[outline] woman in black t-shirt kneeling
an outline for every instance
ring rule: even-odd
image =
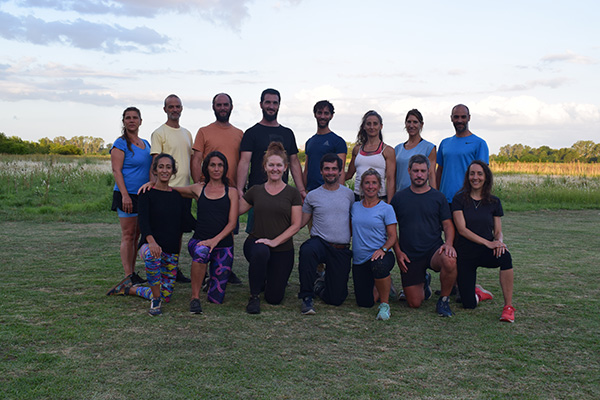
[[[500,268],[500,283],[504,298],[504,306],[500,320],[506,322],[514,322],[515,309],[512,305],[513,285],[513,272],[512,259],[503,240],[501,221],[503,214],[502,206],[499,198],[491,194],[493,179],[492,173],[488,165],[479,160],[475,160],[468,166],[463,187],[454,197],[452,203],[453,218],[458,234],[454,246],[457,252],[457,264],[458,274],[457,281],[464,308],[475,308],[480,301],[492,299],[493,295],[476,283],[476,272],[478,267],[495,268]]]

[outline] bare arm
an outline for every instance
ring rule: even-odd
[[[252,205],[247,202],[243,197],[239,196],[238,195],[239,199],[238,210],[238,215],[242,215],[247,212],[252,208]]]
[[[438,181],[436,175],[436,147],[434,146],[428,157],[429,161],[430,161],[429,176],[429,182],[430,186],[437,190],[439,189],[438,185],[437,184]]]
[[[252,154],[252,152],[246,151],[242,151],[240,154],[240,159],[238,163],[237,174],[237,187],[238,195],[240,199],[243,194],[246,183],[248,176],[249,167]]]
[[[121,210],[127,213],[132,213],[133,209],[132,201],[127,191],[122,172],[125,154],[122,150],[116,148],[112,148],[110,153],[111,155],[111,166],[114,178],[117,186],[121,194],[122,199]]]
[[[478,235],[467,228],[463,210],[455,210],[453,213],[453,217],[458,233],[465,238],[477,244],[483,245],[490,249],[493,249],[496,256],[503,254],[507,248],[503,241],[503,237],[500,218],[499,216],[494,216],[494,241],[490,241]]]
[[[291,173],[295,183],[296,187],[300,193],[303,200],[306,196],[305,186],[303,181],[303,177],[302,168],[296,153],[290,156],[290,167]]]
[[[440,247],[439,254],[445,253],[447,256],[455,258],[456,256],[456,252],[453,246],[455,234],[455,230],[454,225],[451,218],[446,220],[442,221],[442,225],[444,233],[445,239],[445,243]]]
[[[179,187],[172,187],[172,189],[177,191],[178,192],[182,195],[182,197],[188,198],[192,198],[197,200],[201,192],[202,188],[204,185],[204,183],[195,183],[195,184],[187,186]]]
[[[305,164],[302,176],[303,178],[304,187],[306,188],[307,186],[307,178],[309,161],[308,157],[306,157]]]
[[[342,164],[341,173],[339,180],[340,185],[344,185],[346,180],[345,178],[346,172],[345,174],[346,155],[348,154],[344,153],[337,153],[338,157],[342,160]]]
[[[300,229],[307,225],[310,220],[312,217],[312,213],[308,213],[302,212],[302,216]]]
[[[238,206],[239,198],[236,189],[230,187],[228,192],[228,196],[230,200],[230,207],[228,217],[228,222],[221,232],[214,237],[213,238],[201,241],[199,244],[209,247],[211,250],[217,246],[219,242],[232,233],[235,228],[237,224],[238,210]]]
[[[359,146],[355,146],[353,149],[351,159],[349,163],[348,168],[346,172],[344,177],[346,181],[352,179],[356,171],[355,164],[355,160],[359,150]]]
[[[261,243],[265,244],[270,247],[276,247],[283,243],[289,239],[299,231],[301,223],[302,218],[301,214],[303,214],[301,210],[302,206],[298,205],[291,207],[291,224],[289,228],[273,239],[269,239],[263,238],[259,239],[254,243]]]
[[[393,147],[387,146],[383,153],[385,159],[386,165],[385,171],[387,203],[389,204],[391,200],[395,193],[395,184],[396,164],[395,153]]]
[[[437,187],[438,191],[441,187],[441,183],[443,168],[442,166],[438,164],[436,170],[435,178],[436,180]]]
[[[193,153],[191,161],[191,172],[192,178],[194,183],[198,183],[201,180],[202,176],[202,170],[203,154],[201,151],[193,150]]]
[[[382,247],[385,247],[388,251],[396,245],[397,241],[397,225],[395,222],[394,224],[386,225],[387,240]],[[378,260],[376,259],[381,259],[387,254],[380,248],[375,251],[371,257],[371,261]]]

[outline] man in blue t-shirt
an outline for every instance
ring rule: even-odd
[[[319,167],[321,158],[326,154],[335,152],[342,161],[341,174],[339,180],[340,185],[344,185],[345,179],[344,167],[346,159],[347,149],[346,142],[339,136],[330,130],[329,123],[333,117],[334,113],[334,107],[328,100],[323,100],[316,103],[313,109],[314,116],[317,122],[317,132],[306,143],[305,148],[306,158],[303,176],[304,182],[307,192],[315,189],[322,185],[324,181]]]
[[[461,103],[453,107],[451,114],[451,120],[454,126],[456,132],[454,136],[442,140],[437,155],[437,164],[436,179],[438,183],[440,190],[445,196],[448,202],[451,203],[454,196],[462,187],[464,182],[466,172],[468,167],[473,160],[480,160],[489,165],[489,150],[486,142],[471,132],[468,125],[470,118],[469,108]]]

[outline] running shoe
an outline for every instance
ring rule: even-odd
[[[432,278],[430,273],[428,272],[427,271],[425,276],[424,291],[424,300],[428,300],[432,295],[432,291],[430,286],[431,284],[431,280]]]
[[[124,292],[126,287],[131,287],[132,285],[132,275],[129,275],[112,288],[106,293],[107,296],[114,295],[122,295],[126,294]]]
[[[439,316],[448,317],[450,317],[454,315],[454,314],[450,308],[449,304],[449,300],[447,296],[443,296],[445,297],[440,297],[437,303],[436,308],[436,312],[437,312]]]
[[[478,285],[475,285],[475,293],[478,298],[478,301],[482,301],[489,300],[493,299],[493,296],[491,292],[485,289],[480,285],[476,284]]]
[[[180,269],[181,268],[177,268],[176,282],[181,283],[190,283],[191,281],[192,280],[185,276],[184,276]]]
[[[247,305],[246,309],[247,313],[252,314],[260,314],[260,300],[258,296],[251,296]]]
[[[500,321],[505,322],[514,323],[515,309],[515,308],[510,305],[506,305],[503,309],[500,319]]]
[[[313,305],[313,298],[311,297],[306,297],[302,300],[301,313],[304,315],[312,315],[316,314],[316,312]]]
[[[391,316],[390,307],[388,303],[381,303],[379,306],[378,310],[379,310],[377,315],[376,320],[389,320],[390,316]]]
[[[401,290],[399,294],[398,295],[398,300],[401,301],[406,301],[406,296],[404,290]]]
[[[158,299],[152,299],[151,302],[151,306],[148,312],[149,315],[154,316],[158,316],[162,314],[161,307],[162,302],[160,298]]]
[[[231,272],[228,279],[228,284],[239,285],[243,284],[242,283],[241,279],[232,271]]]
[[[132,285],[140,285],[147,282],[147,280],[142,278],[138,275],[139,274],[135,272],[130,275],[132,283]]]
[[[314,283],[313,291],[317,296],[321,297],[322,294],[325,288],[325,272],[321,273],[318,273],[318,276]]]
[[[198,299],[192,299],[190,303],[190,313],[195,314],[201,314],[203,313],[200,300]]]

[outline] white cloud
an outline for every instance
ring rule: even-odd
[[[65,22],[57,21],[48,22],[32,16],[18,17],[6,13],[0,12],[0,36],[6,39],[42,45],[62,44],[88,50],[96,50],[111,53],[118,53],[124,51],[131,51],[152,52],[163,51],[162,46],[167,43],[169,39],[152,29],[145,27],[126,28],[122,26],[91,22],[80,19]]]
[[[560,54],[552,54],[542,57],[541,61],[546,63],[561,62],[565,62],[577,64],[583,64],[587,65],[591,64],[595,64],[598,62],[590,57],[582,55],[576,54],[570,51]]]
[[[557,77],[559,78],[533,80],[522,83],[509,86],[505,85],[500,86],[498,90],[503,91],[527,91],[533,89],[537,87],[546,87],[556,89],[570,82],[571,79],[564,77]]]

